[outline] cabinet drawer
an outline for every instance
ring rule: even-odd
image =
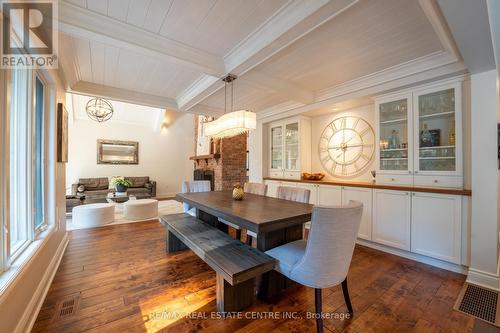
[[[463,177],[445,176],[432,176],[416,175],[414,179],[414,183],[416,186],[433,187],[442,187],[459,188],[463,188]]]
[[[384,174],[380,175],[377,175],[376,178],[377,183],[385,184],[402,185],[413,185],[413,176],[411,175],[389,175]]]
[[[272,178],[283,178],[283,172],[281,171],[270,170],[269,175]]]
[[[301,179],[301,172],[299,171],[285,171],[283,174],[283,178],[288,179]]]

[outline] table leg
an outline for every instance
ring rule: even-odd
[[[179,251],[188,249],[189,248],[172,233],[166,227],[166,234],[167,232],[166,239],[166,251],[167,253],[171,253]]]
[[[266,233],[259,233],[257,236],[257,248],[263,252],[286,243],[302,239],[302,225],[298,225],[287,228]],[[280,291],[295,284],[295,283],[276,271],[271,271],[262,275],[261,279],[258,283],[258,297],[263,300],[269,300],[277,296]]]
[[[228,227],[226,224],[219,222],[217,217],[210,214],[197,208],[196,210],[197,214],[197,218],[212,226],[213,226],[226,233],[228,233]]]
[[[216,276],[216,306],[218,312],[238,312],[248,307],[253,304],[255,296],[254,290],[255,283],[255,279],[250,279],[239,284],[233,286],[224,279],[223,276],[217,273]]]

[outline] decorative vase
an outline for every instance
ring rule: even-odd
[[[116,184],[116,191],[119,192],[126,192],[127,190],[127,186],[120,184]]]
[[[233,188],[233,192],[232,195],[234,200],[242,200],[244,195],[244,191],[240,184],[238,183],[236,184],[235,184]]]

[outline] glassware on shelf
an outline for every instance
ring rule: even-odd
[[[418,97],[419,123],[420,132],[419,141],[419,156],[418,166],[421,171],[456,171],[456,151],[455,146],[456,142],[455,129],[455,92],[453,88],[421,95]]]
[[[393,101],[385,103],[379,104],[380,120],[381,123],[388,122],[406,121],[407,117],[407,102],[406,98],[401,100]]]
[[[455,107],[454,88],[445,90],[419,96],[419,116],[427,116],[435,114],[447,113],[454,112]]]
[[[271,168],[274,169],[281,169],[282,167],[282,128],[280,127],[275,127],[271,129],[272,144],[271,145]]]
[[[286,124],[285,129],[285,148],[286,146],[285,155],[285,165],[286,169],[291,170],[297,170],[298,168],[297,161],[298,157],[298,153],[299,145],[298,147],[299,137],[299,123],[289,123],[291,124]]]

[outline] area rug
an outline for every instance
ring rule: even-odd
[[[177,213],[181,213],[183,210],[182,204],[180,202],[173,200],[158,201],[158,216]],[[115,221],[112,223],[106,225],[106,226],[127,223],[132,223],[145,222],[143,221],[132,221],[124,219],[123,210],[123,204],[115,204]],[[81,229],[83,228],[73,224],[71,216],[67,216],[67,231],[72,230]],[[151,219],[147,220],[151,222]]]

